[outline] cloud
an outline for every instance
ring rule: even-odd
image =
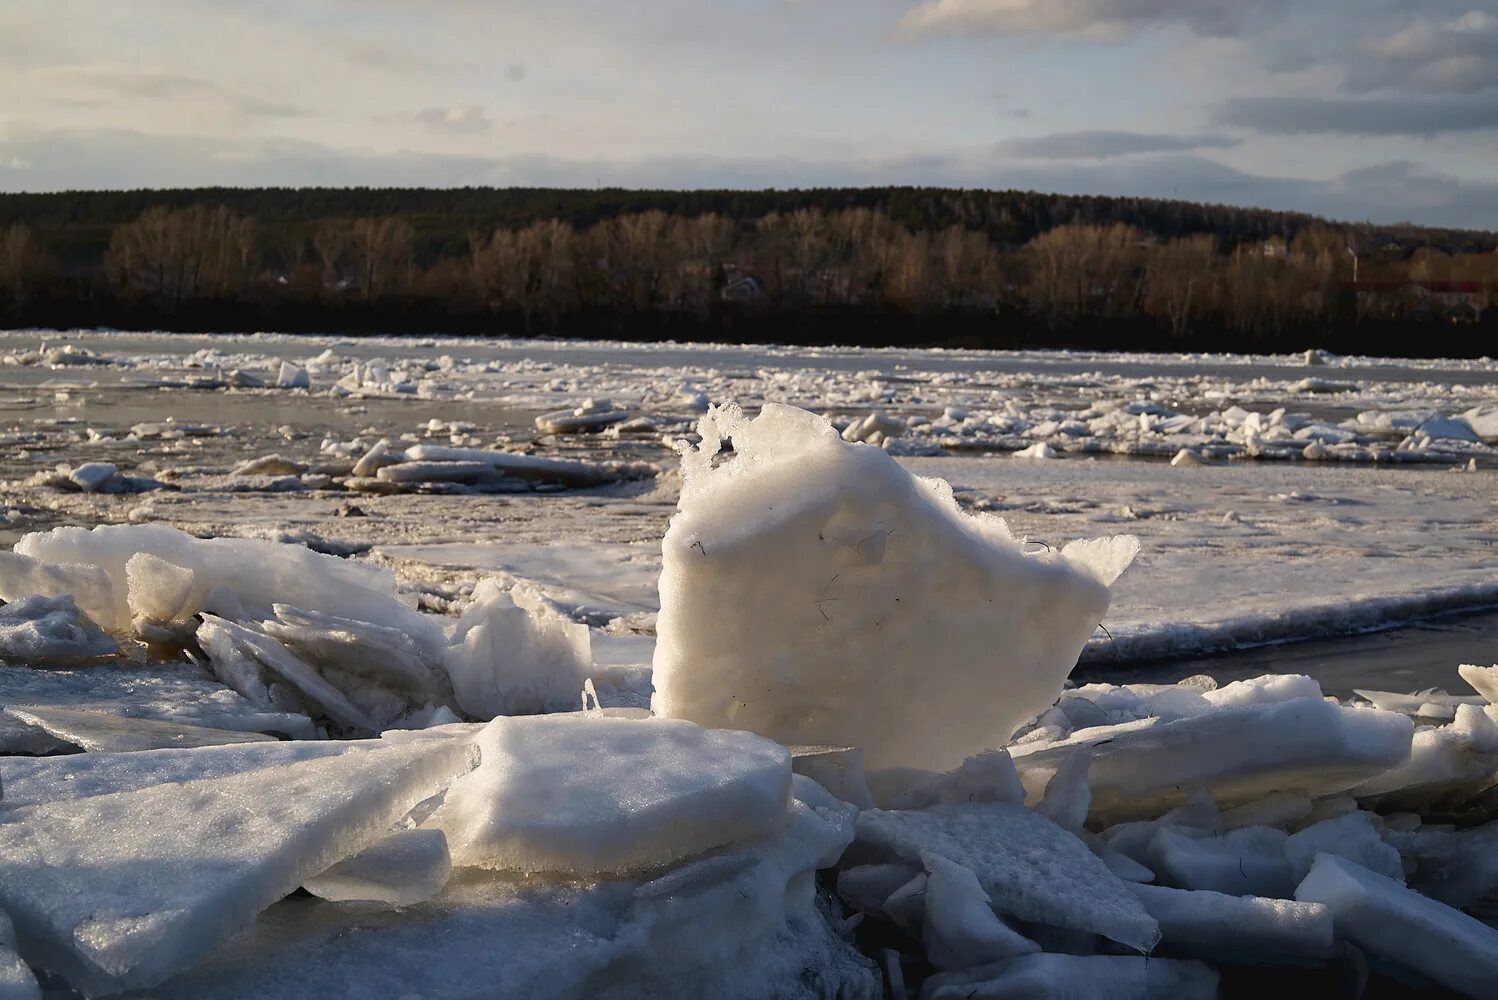
[[[1498,87],[1498,16],[1475,10],[1458,17],[1444,20],[1425,18],[1417,20],[1398,32],[1377,37],[1364,44],[1360,57],[1348,68],[1347,85],[1350,89],[1412,88],[1430,92],[1459,93]]]
[[[1181,24],[1199,34],[1209,36],[1234,36],[1241,32],[1245,23],[1245,4],[1240,0],[923,0],[902,18],[901,29],[909,35],[980,32],[1004,35],[1056,35],[1116,41],[1145,28]],[[1260,0],[1258,7],[1280,6],[1280,0]]]
[[[1015,159],[1082,160],[1106,159],[1125,156],[1215,148],[1228,148],[1238,145],[1240,140],[1230,136],[1219,134],[1176,135],[1100,130],[1059,133],[1005,140],[996,145],[996,152]]]
[[[1374,136],[1403,136],[1432,137],[1440,134],[1498,129],[1498,101],[1487,98],[1456,96],[1448,98],[1412,97],[1362,98],[1268,97],[1234,98],[1222,104],[1214,119],[1219,126],[1242,128],[1265,134],[1292,135],[1313,133]]]
[[[304,108],[267,101],[208,80],[183,74],[90,67],[53,67],[43,71],[44,77],[65,85],[73,85],[118,99],[169,103],[198,102],[205,101],[223,104],[242,115],[264,117],[298,117],[310,114]]]
[[[412,115],[412,120],[432,130],[453,134],[469,134],[487,131],[494,125],[493,119],[481,108],[473,106],[443,108],[433,107],[420,110]]]
[[[407,150],[385,153],[290,140],[216,139],[204,136],[160,136],[124,130],[92,131],[32,131],[0,136],[0,160],[12,168],[0,172],[0,191],[192,186],[464,186],[623,187],[745,189],[909,184],[1166,198],[1299,211],[1335,218],[1498,229],[1498,181],[1452,177],[1418,164],[1397,161],[1373,165],[1329,180],[1253,175],[1191,153],[1072,161],[1030,161],[1005,158],[993,152],[838,158],[663,156],[628,159],[582,159],[533,154],[505,156],[453,156]]]

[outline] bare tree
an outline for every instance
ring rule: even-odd
[[[38,290],[52,275],[55,270],[56,262],[45,250],[33,231],[23,224],[13,224],[0,232],[0,287],[14,303],[22,303]]]
[[[349,229],[349,251],[362,297],[368,303],[390,292],[403,291],[410,283],[414,252],[414,228],[407,219],[395,215],[375,218],[368,217],[355,220]]]
[[[113,232],[104,263],[107,277],[124,292],[149,294],[174,305],[199,297],[225,297],[243,291],[254,268],[255,224],[225,206],[195,205],[178,209],[154,205],[134,221],[120,225]]]
[[[1200,318],[1209,307],[1216,279],[1215,267],[1218,257],[1214,240],[1211,236],[1200,235],[1177,238],[1152,247],[1147,255],[1145,313],[1164,321],[1173,337],[1180,338],[1187,332],[1193,320]]]

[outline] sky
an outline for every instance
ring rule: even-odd
[[[224,185],[526,185],[567,187],[742,188],[919,184],[1176,198],[1304,211],[1333,218],[1498,229],[1498,0],[650,0],[5,0],[0,5],[0,191]]]

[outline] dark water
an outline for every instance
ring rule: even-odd
[[[1455,671],[1462,662],[1488,666],[1498,662],[1498,610],[1440,616],[1376,633],[1291,643],[1143,665],[1090,664],[1077,669],[1072,676],[1078,683],[1173,683],[1191,675],[1206,674],[1223,683],[1269,673],[1306,674],[1319,681],[1326,693],[1348,698],[1356,687],[1409,693],[1435,687],[1454,694],[1474,694]]]

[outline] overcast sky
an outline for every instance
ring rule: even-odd
[[[236,185],[498,185],[700,187],[779,187],[908,183],[1172,197],[1302,210],[1340,218],[1498,228],[1498,3],[1493,0],[612,0],[3,0],[0,4],[0,190]]]

